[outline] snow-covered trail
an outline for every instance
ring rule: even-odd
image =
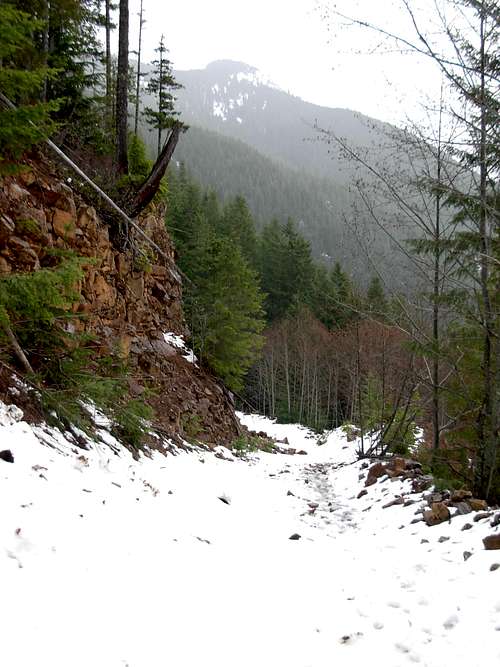
[[[280,426],[256,417],[243,418],[254,428],[288,439],[291,446],[309,451],[308,456],[252,455],[249,461],[229,461],[201,452],[134,461],[125,450],[114,456],[103,444],[87,452],[71,448],[57,433],[41,434],[59,449],[41,445],[36,431],[24,423],[6,417],[0,423],[0,449],[11,448],[15,458],[13,465],[0,460],[0,664],[9,667],[257,667],[310,667],[364,665],[398,666],[414,663],[436,667],[500,664],[500,570],[490,571],[491,564],[500,561],[500,552],[484,551],[480,538],[495,531],[484,521],[473,522],[471,514],[430,529],[421,523],[411,524],[419,504],[381,508],[393,496],[408,490],[407,482],[381,482],[369,488],[366,496],[357,500],[364,472],[354,458],[354,445],[348,445],[339,433],[332,434],[325,445],[318,447],[308,431],[297,426]],[[474,525],[471,530],[460,530],[467,521]],[[465,562],[465,550],[474,554]]]

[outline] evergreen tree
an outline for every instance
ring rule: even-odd
[[[310,244],[299,233],[294,222],[290,219],[282,226],[276,219],[264,227],[261,238],[259,264],[263,291],[267,294],[266,301],[266,310],[269,321],[281,318],[294,307],[302,304],[306,304],[310,301],[314,272],[314,267],[311,255]]]
[[[229,388],[238,391],[243,388],[243,378],[257,356],[263,342],[260,334],[264,326],[262,303],[263,298],[260,291],[256,274],[249,267],[238,248],[230,240],[208,236],[197,272],[196,287],[188,298],[188,307],[192,329],[194,349],[224,381]]]
[[[333,299],[335,306],[335,313],[334,318],[337,328],[341,329],[346,326],[349,322],[356,318],[357,314],[355,308],[355,299],[353,285],[348,275],[343,270],[339,262],[336,262],[331,272],[330,278],[333,290]]]
[[[375,276],[370,283],[366,294],[365,309],[377,319],[383,319],[388,310],[388,306],[382,283],[379,277]]]
[[[160,40],[160,44],[155,50],[159,55],[158,59],[152,62],[154,69],[147,86],[147,92],[153,94],[157,100],[157,108],[146,107],[143,112],[148,124],[157,131],[157,154],[159,157],[162,146],[162,135],[164,131],[172,128],[179,114],[175,109],[174,104],[176,99],[172,92],[182,87],[174,78],[172,68],[172,64],[166,55],[168,51],[165,45],[164,36],[162,35]]]
[[[57,102],[46,103],[40,101],[44,83],[48,78],[54,76],[55,72],[39,62],[37,49],[32,39],[33,32],[42,31],[45,25],[43,21],[34,19],[29,13],[20,10],[10,3],[1,3],[0,8],[0,90],[17,108],[11,109],[0,103],[0,172],[8,169],[21,154],[53,131],[54,125],[51,114],[57,107]]]
[[[213,192],[203,193],[198,185],[189,178],[185,168],[181,166],[178,172],[169,173],[169,205],[167,213],[167,223],[173,234],[179,255],[179,266],[191,281],[184,286],[184,302],[186,315],[192,334],[192,344],[197,354],[234,390],[242,389],[244,375],[255,359],[262,343],[260,333],[264,325],[262,305],[263,298],[256,273],[251,269],[234,240],[220,235],[220,206]]]
[[[237,196],[226,204],[218,224],[218,230],[221,236],[232,239],[235,244],[239,247],[243,255],[251,265],[255,265],[256,257],[256,247],[257,241],[254,221],[245,199],[241,196]]]

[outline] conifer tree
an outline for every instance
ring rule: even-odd
[[[310,244],[299,233],[293,220],[289,219],[283,226],[276,219],[264,227],[261,239],[259,265],[263,291],[267,294],[266,303],[267,316],[270,321],[284,316],[290,309],[299,305],[308,303],[310,299],[314,272]]]
[[[255,223],[246,201],[242,196],[237,196],[226,204],[222,215],[219,221],[218,230],[222,236],[232,239],[240,249],[243,255],[251,265],[254,265],[256,260],[256,241]]]
[[[143,27],[146,21],[143,17],[143,0],[140,1],[139,21],[139,35],[138,39],[137,62],[136,82],[135,101],[135,110],[134,133],[136,137],[138,133],[138,128],[140,104],[140,87],[141,77],[143,74],[141,71],[141,62],[142,40]]]
[[[206,245],[203,265],[192,300],[191,320],[193,329],[193,339],[195,348],[200,355],[225,382],[229,388],[237,391],[242,389],[244,376],[256,358],[263,342],[260,335],[264,325],[261,294],[256,275],[247,264],[238,248],[229,240],[213,237]]]
[[[164,35],[161,35],[160,44],[155,50],[159,55],[158,59],[153,62],[154,68],[153,73],[147,85],[147,92],[153,94],[157,100],[157,104],[156,108],[146,107],[144,112],[147,122],[153,129],[157,131],[157,154],[159,157],[162,147],[162,135],[164,131],[172,128],[179,113],[175,109],[174,104],[176,99],[172,92],[182,87],[174,78],[172,68],[172,63],[167,57],[168,50],[165,45]]]
[[[5,170],[26,150],[41,140],[55,128],[50,113],[57,108],[57,102],[39,102],[46,79],[54,75],[54,71],[39,62],[39,55],[32,39],[33,31],[43,31],[44,23],[31,17],[28,13],[20,10],[10,3],[1,3],[0,8],[0,91],[13,103],[18,106],[16,110],[0,104],[0,171]]]
[[[379,319],[383,319],[384,315],[387,311],[388,305],[386,300],[382,283],[379,276],[375,276],[371,281],[366,294],[366,310],[376,318]]]

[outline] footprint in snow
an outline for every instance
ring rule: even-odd
[[[351,645],[353,644],[363,636],[363,632],[358,632],[344,635],[339,639],[339,643],[345,645]]]
[[[452,629],[458,624],[459,620],[458,616],[454,614],[447,619],[443,622],[443,624],[444,628],[448,630]]]
[[[402,653],[406,655],[411,662],[415,662],[416,663],[420,662],[420,657],[416,654],[411,651],[410,647],[400,642],[396,642],[394,646],[397,649]]]
[[[401,605],[400,602],[393,600],[389,601],[388,600],[387,604],[389,607],[396,608],[400,608]]]

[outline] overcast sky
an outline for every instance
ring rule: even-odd
[[[426,89],[433,96],[439,89],[439,75],[430,62],[397,53],[380,55],[373,50],[380,41],[380,37],[347,27],[339,19],[325,18],[324,7],[334,3],[311,0],[179,0],[173,3],[162,0],[143,0],[146,23],[144,27],[144,61],[154,58],[154,50],[163,32],[175,69],[204,68],[209,62],[219,59],[237,60],[255,66],[280,87],[308,101],[327,106],[350,108],[383,120],[404,122],[406,116],[419,115],[418,106],[424,99],[422,91]],[[348,13],[383,23],[398,32],[409,32],[408,21],[398,9],[399,0],[337,0],[336,5]],[[138,8],[141,0],[131,0],[130,49],[136,48],[138,29]]]

